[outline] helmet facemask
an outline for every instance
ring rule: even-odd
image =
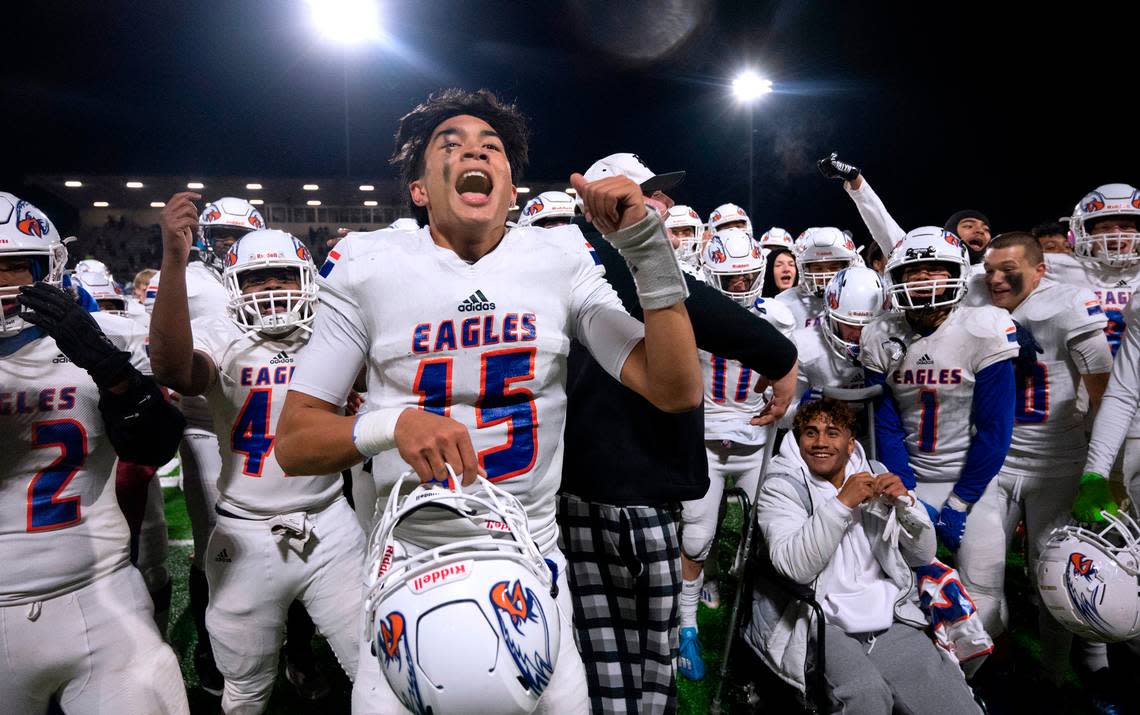
[[[32,280],[28,283],[0,287],[0,337],[13,335],[32,325],[20,317],[20,307],[17,301],[21,287],[43,282],[59,287],[62,281],[63,270],[67,260],[67,249],[60,243],[41,249],[33,249],[6,251],[0,251],[0,259],[27,259]]]
[[[230,296],[228,307],[230,319],[244,331],[255,331],[271,336],[278,337],[288,334],[298,327],[308,330],[315,317],[317,293],[313,269],[309,266],[270,260],[250,262],[242,266],[227,269],[223,278]],[[244,291],[251,281],[261,278],[280,282],[291,281],[297,284],[297,288]]]
[[[962,276],[960,267],[952,263],[939,261],[912,261],[894,269],[890,274],[891,282],[887,289],[893,305],[896,309],[907,311],[948,308],[958,304],[965,296],[967,288],[966,279]],[[949,277],[936,279],[903,281],[902,276],[907,268],[928,263],[943,267],[948,271]]]
[[[1125,268],[1140,262],[1140,231],[1115,231],[1103,233],[1089,233],[1086,224],[1112,217],[1099,216],[1095,218],[1082,219],[1077,222],[1078,228],[1074,232],[1074,255],[1081,260],[1113,268]],[[1127,218],[1137,221],[1140,217],[1131,214]]]

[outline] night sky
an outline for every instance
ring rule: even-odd
[[[757,223],[799,230],[810,225],[836,225],[866,233],[841,187],[818,176],[813,160],[833,149],[862,169],[904,228],[943,221],[951,211],[969,206],[988,212],[996,231],[1021,228],[1071,212],[1073,204],[1093,186],[1112,181],[1140,183],[1139,98],[1140,77],[1134,17],[1094,9],[1124,3],[1085,3],[1073,10],[994,10],[1001,4],[897,3],[604,2],[597,0],[502,3],[418,2],[381,4],[388,44],[343,51],[314,35],[302,0],[77,3],[51,0],[7,8],[1,90],[8,143],[0,167],[2,187],[52,206],[52,200],[23,185],[22,176],[45,173],[324,176],[344,174],[344,64],[347,60],[353,175],[365,180],[393,176],[387,164],[396,119],[430,91],[446,86],[487,87],[519,102],[533,126],[530,178],[560,178],[613,151],[636,151],[655,171],[688,170],[688,178],[673,197],[706,215],[718,202],[747,202],[747,114],[733,103],[727,85],[737,69],[753,64],[775,81],[776,91],[756,107]]]

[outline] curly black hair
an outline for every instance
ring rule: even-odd
[[[529,127],[525,117],[514,103],[505,103],[489,90],[481,89],[473,92],[455,88],[449,88],[433,94],[401,118],[395,136],[395,150],[390,160],[391,164],[400,168],[402,182],[405,187],[423,176],[424,154],[433,132],[443,121],[455,116],[470,115],[486,121],[500,136],[512,173],[512,179],[516,183],[520,180],[528,162]],[[413,215],[422,226],[428,223],[427,210],[412,203],[409,195],[408,200]]]
[[[825,398],[818,400],[804,403],[800,405],[794,418],[792,432],[798,443],[802,431],[808,424],[818,417],[823,416],[828,423],[854,434],[856,427],[856,416],[846,402],[830,398]]]

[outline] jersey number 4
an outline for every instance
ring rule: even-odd
[[[534,466],[537,453],[537,416],[533,392],[515,384],[534,379],[536,350],[532,347],[500,350],[482,353],[480,370],[481,378],[480,393],[476,406],[476,426],[481,429],[505,423],[507,427],[507,441],[503,444],[478,451],[479,462],[491,481],[500,481],[526,473]],[[418,369],[413,388],[420,397],[420,409],[449,417],[451,405],[453,357],[423,359]]]
[[[254,477],[261,477],[266,459],[273,446],[275,438],[270,432],[270,413],[272,397],[272,390],[268,388],[255,389],[251,390],[238,416],[231,433],[231,448],[234,453],[244,455],[243,474]]]
[[[35,474],[28,486],[27,499],[27,531],[32,532],[59,529],[78,523],[81,518],[79,496],[65,497],[59,496],[83,466],[87,455],[87,436],[82,424],[74,419],[33,422],[32,427],[32,449],[60,449],[60,454],[54,461]]]

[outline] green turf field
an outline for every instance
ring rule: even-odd
[[[1043,688],[1037,676],[1040,661],[1039,644],[1036,638],[1036,612],[1029,602],[1028,583],[1019,550],[1014,549],[1009,559],[1007,593],[1012,603],[1012,645],[1013,675],[989,686],[986,693],[992,713],[1094,713],[1073,675],[1064,690],[1058,692]],[[164,489],[166,500],[166,516],[171,540],[180,543],[171,547],[169,565],[174,585],[171,608],[169,638],[179,658],[190,694],[192,713],[216,715],[220,701],[198,688],[192,661],[196,635],[188,609],[186,583],[192,548],[186,544],[192,538],[183,498],[179,489]],[[678,677],[679,713],[683,715],[704,715],[709,712],[716,685],[734,583],[727,575],[738,542],[741,514],[735,505],[729,506],[718,542],[722,607],[714,611],[701,606],[698,615],[708,676],[701,682],[691,682]],[[299,700],[281,672],[268,710],[271,715],[295,715],[349,713],[350,686],[326,644],[318,637],[313,644],[322,668],[332,683],[332,694],[314,704]],[[731,685],[725,689],[724,712],[745,712],[743,688]],[[742,682],[749,674],[733,672],[729,682]]]

